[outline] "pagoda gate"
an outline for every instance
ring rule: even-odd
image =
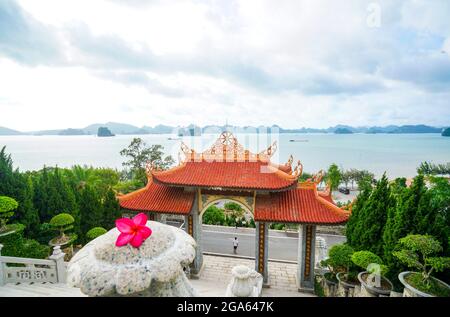
[[[255,243],[255,270],[262,274],[265,284],[269,285],[268,274],[268,230],[271,222],[299,224],[297,285],[299,290],[312,290],[314,285],[315,239],[317,225],[335,225],[344,223],[348,220],[350,212],[336,206],[332,200],[330,190],[319,191],[317,187],[323,176],[321,172],[304,182],[299,182],[303,167],[299,160],[293,168],[292,155],[285,165],[274,164],[270,160],[276,149],[276,142],[261,153],[255,154],[243,148],[231,133],[223,132],[211,148],[201,153],[197,153],[182,143],[181,148],[184,157],[177,166],[165,171],[157,170],[150,163],[147,168],[148,182],[145,188],[118,197],[121,208],[133,212],[145,212],[154,220],[160,220],[162,214],[183,215],[185,222],[185,229],[197,242],[196,258],[191,266],[191,273],[199,274],[203,265],[202,242],[202,216],[206,209],[219,200],[233,200],[252,213],[256,226]]]

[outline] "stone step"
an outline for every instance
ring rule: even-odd
[[[79,289],[71,288],[67,286],[55,284],[30,284],[28,285],[24,284],[20,286],[22,286],[27,289],[30,289],[35,290],[38,292],[42,292],[46,294],[48,294],[48,296],[74,296],[76,293],[79,296],[83,295]]]
[[[40,297],[40,295],[35,293],[24,290],[17,289],[8,287],[9,286],[4,286],[0,287],[0,297]]]
[[[81,291],[79,288],[73,288],[68,286],[64,284],[35,284],[33,285],[35,288],[44,289],[49,289],[52,294],[64,296],[71,296],[71,297],[75,296],[79,297],[80,296],[85,296]]]

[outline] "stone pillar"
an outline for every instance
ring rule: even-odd
[[[4,266],[2,261],[1,260],[1,251],[3,247],[2,243],[1,245],[0,243],[0,286],[1,286],[5,285],[5,281],[4,274],[5,274],[4,270]]]
[[[190,271],[193,278],[198,278],[201,271],[203,265],[202,242],[202,220],[200,217],[198,206],[198,200],[199,198],[197,193],[194,202],[194,206],[190,213],[187,217],[185,225],[186,231],[193,237],[197,244],[196,251],[195,259],[191,265]]]
[[[265,287],[269,287],[268,264],[268,241],[269,231],[268,233],[269,224],[264,222],[256,222],[255,247],[256,247],[255,256],[255,270],[263,276],[263,282]]]
[[[314,291],[314,273],[315,251],[315,247],[316,225],[308,225],[304,224],[299,226],[298,254],[298,264],[297,279],[298,291]]]
[[[64,259],[65,253],[61,252],[60,246],[55,246],[53,250],[53,254],[49,257],[49,259],[55,261],[56,264],[57,278],[58,283],[61,283],[65,284],[66,282],[66,269]]]

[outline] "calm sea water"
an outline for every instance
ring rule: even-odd
[[[380,176],[385,170],[390,178],[401,176],[411,177],[415,175],[417,166],[423,161],[431,161],[435,163],[442,163],[450,161],[450,138],[443,137],[438,134],[401,134],[397,135],[379,134],[372,135],[366,134],[339,135],[331,134],[282,134],[271,136],[263,135],[253,135],[236,135],[244,147],[256,152],[262,151],[276,139],[279,148],[273,158],[274,162],[286,162],[289,156],[293,155],[295,162],[300,159],[304,166],[304,171],[313,172],[326,168],[333,162],[346,169],[351,168],[366,169]],[[95,136],[0,136],[0,147],[6,145],[8,153],[12,155],[15,167],[19,167],[21,171],[41,169],[44,165],[51,166],[69,167],[76,164],[103,167],[121,168],[123,159],[118,152],[130,143],[133,137],[141,137],[148,145],[155,144],[162,144],[166,153],[172,155],[177,161],[181,140],[168,140],[176,137],[172,135],[151,135],[129,136],[120,135],[115,137],[107,138],[99,138]],[[200,137],[183,137],[183,141],[198,151],[208,148],[216,140],[217,136],[206,134]]]

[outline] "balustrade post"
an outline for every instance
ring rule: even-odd
[[[60,246],[55,246],[53,250],[53,254],[48,258],[54,261],[55,261],[57,274],[57,282],[60,283],[66,283],[66,269],[64,259],[65,253],[61,250]]]
[[[4,278],[5,274],[4,269],[4,265],[2,261],[1,255],[1,251],[3,247],[2,243],[1,245],[0,243],[0,286],[6,285],[5,284],[5,280]]]

